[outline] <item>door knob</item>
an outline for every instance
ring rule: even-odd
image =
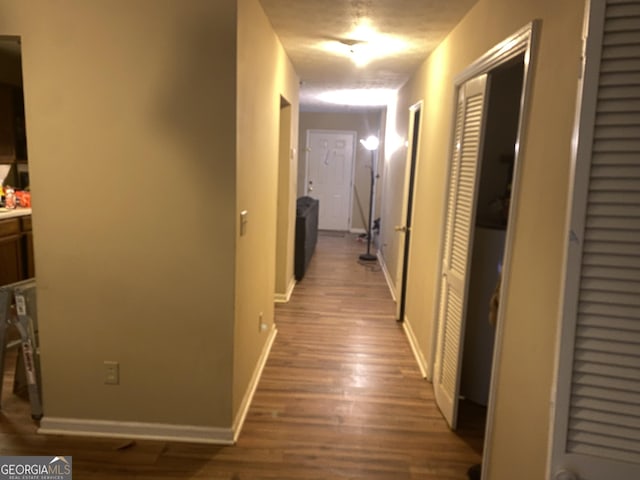
[[[313,181],[310,180],[308,183],[308,192],[314,191],[313,190]]]
[[[396,232],[400,232],[405,233],[409,231],[410,229],[410,228],[404,225],[402,226],[395,226],[395,228],[394,228]]]

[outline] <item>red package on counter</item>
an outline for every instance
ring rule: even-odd
[[[31,196],[30,192],[24,191],[16,191],[15,194],[17,205],[18,206],[25,208],[30,208],[31,206]]]

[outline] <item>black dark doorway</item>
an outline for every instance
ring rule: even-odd
[[[509,208],[511,201],[515,159],[524,75],[524,56],[520,55],[490,71],[490,87],[482,155],[482,165],[479,173],[476,214],[467,298],[467,309],[463,356],[461,365],[460,396],[466,400],[460,403],[460,428],[468,428],[483,422],[488,401],[492,371],[496,315],[497,311],[490,315],[490,303],[499,283],[504,254]]]
[[[417,156],[421,116],[421,108],[416,106],[413,110],[413,123],[411,143],[410,147],[411,149],[410,165],[409,180],[407,196],[407,211],[404,226],[397,228],[405,234],[401,287],[399,308],[397,321],[404,321],[406,302],[407,282],[409,263],[409,258],[411,235],[411,227],[413,208],[413,199],[414,193]]]

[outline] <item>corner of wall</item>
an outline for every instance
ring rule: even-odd
[[[240,434],[260,379],[268,358],[277,334],[276,325],[272,325],[269,335],[252,376],[247,389],[238,409],[234,419],[232,428],[233,436],[233,442],[236,442]]]

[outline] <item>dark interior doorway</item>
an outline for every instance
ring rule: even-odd
[[[505,246],[509,207],[511,201],[514,164],[521,106],[524,75],[524,53],[489,72],[490,82],[481,166],[476,205],[476,222],[474,228],[467,300],[467,311],[463,355],[461,368],[459,429],[476,428],[485,422],[492,372],[496,309],[492,312],[490,306],[494,294],[499,285]]]
[[[404,322],[406,303],[407,283],[409,264],[409,257],[411,237],[411,233],[413,209],[413,201],[415,186],[417,155],[419,144],[419,136],[421,121],[421,110],[420,106],[415,106],[412,111],[413,117],[413,124],[410,148],[409,183],[408,183],[406,216],[404,225],[398,228],[404,233],[404,250],[402,262],[402,272],[398,313],[397,321]]]

